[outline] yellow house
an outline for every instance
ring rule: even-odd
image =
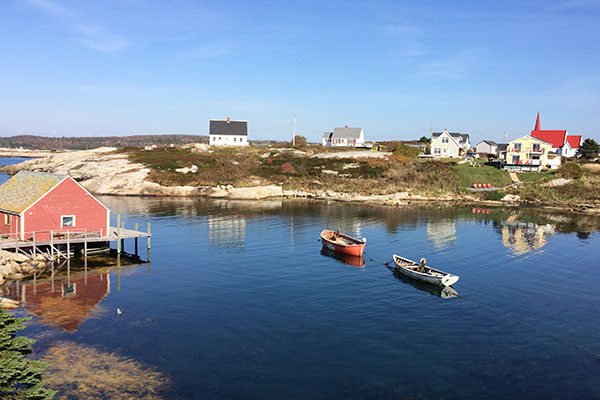
[[[539,171],[545,168],[558,168],[560,165],[560,156],[552,151],[552,144],[544,141],[540,139],[529,136],[525,136],[509,142],[506,150],[505,163],[505,169],[509,170],[528,171]]]

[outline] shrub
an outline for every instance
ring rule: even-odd
[[[569,162],[571,163],[567,163],[560,167],[558,171],[558,175],[564,178],[573,179],[577,179],[583,176],[583,171],[581,167],[577,163]]]
[[[500,200],[504,198],[506,194],[504,192],[496,190],[492,191],[486,192],[486,198],[489,200]]]
[[[281,165],[281,171],[282,173],[295,174],[296,172],[296,171],[290,162],[285,162],[285,163]]]

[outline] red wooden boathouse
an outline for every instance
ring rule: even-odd
[[[101,237],[109,234],[110,210],[101,202],[69,176],[56,174],[24,171],[20,171],[0,186],[0,231],[0,235],[25,240],[32,238],[34,231],[38,240],[49,240],[51,230],[54,234],[68,231],[75,232],[99,232]]]

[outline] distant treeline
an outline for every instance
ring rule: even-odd
[[[177,134],[168,134],[164,135],[145,135],[123,136],[87,137],[51,137],[28,135],[22,135],[7,137],[0,137],[0,147],[5,148],[18,148],[42,150],[80,150],[91,149],[101,147],[142,147],[152,145],[160,146],[179,145],[190,143],[208,143],[208,136]]]

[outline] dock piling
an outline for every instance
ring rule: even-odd
[[[147,258],[148,262],[150,262],[150,258],[151,240],[151,226],[150,222],[148,222],[147,229],[148,236],[147,237]]]
[[[135,255],[138,259],[139,258],[138,251],[138,239],[136,236],[134,240],[135,246]],[[138,232],[138,224],[136,221],[135,226],[135,231]]]
[[[125,253],[124,244],[125,244],[124,239],[123,237],[121,240],[121,252],[124,253]],[[124,220],[122,223],[122,227],[121,227],[123,231],[125,231],[124,224]]]
[[[34,231],[32,235],[33,247],[33,256],[35,259],[36,253],[36,236]]]
[[[117,254],[120,254],[121,249],[120,234],[120,228],[121,224],[120,219],[120,214],[118,214],[117,217]]]

